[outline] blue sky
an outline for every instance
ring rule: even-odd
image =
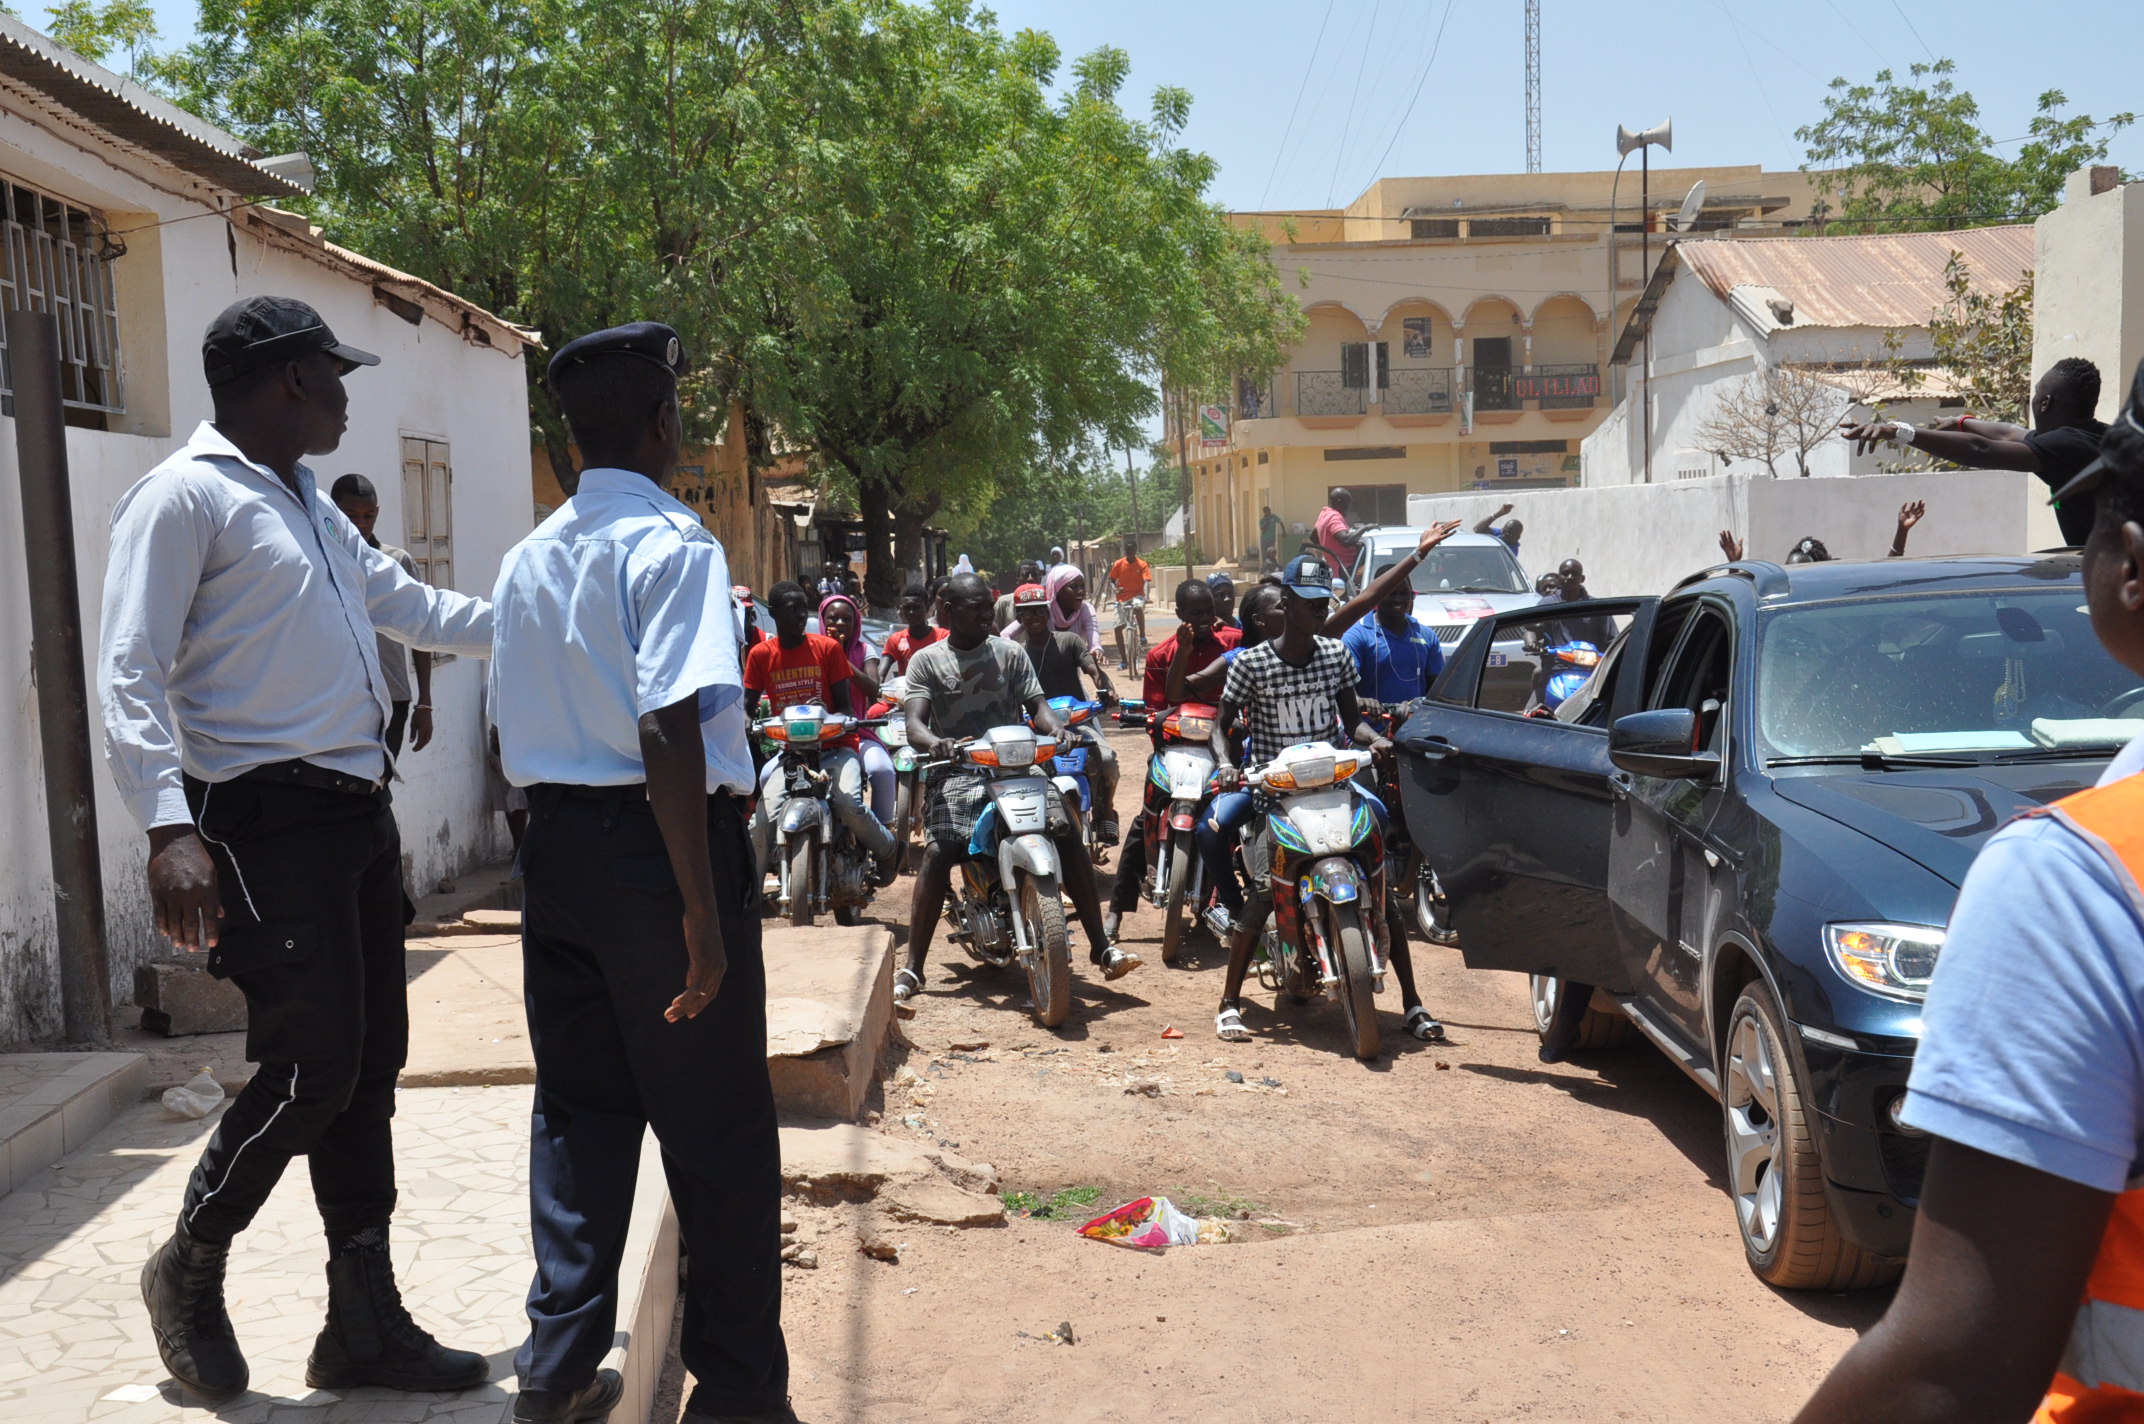
[[[1188,141],[1221,160],[1216,196],[1231,207],[1315,208],[1349,201],[1376,175],[1519,171],[1524,168],[1521,0],[1001,0],[992,7],[1007,30],[1034,27],[1053,33],[1069,58],[1105,44],[1125,48],[1133,62],[1127,100],[1140,109],[1156,85],[1181,85],[1195,96]],[[2144,37],[2144,7],[2133,0],[2045,0],[2031,7],[2004,0],[1656,0],[1644,7],[1587,0],[1543,0],[1543,161],[1549,170],[1613,167],[1615,125],[1646,126],[1673,115],[1677,140],[1672,162],[1798,167],[1804,152],[1793,131],[1819,115],[1827,83],[1840,74],[1859,81],[1939,54],[1959,61],[1958,83],[1980,99],[1985,127],[1997,140],[2023,136],[2041,91],[2061,88],[2075,110],[2099,116],[2144,106],[2134,58]],[[192,32],[194,0],[155,0],[167,44]],[[2114,160],[2144,171],[2144,132],[2132,128],[2115,140]]]

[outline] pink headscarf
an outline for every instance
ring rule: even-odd
[[[826,616],[827,610],[836,603],[847,605],[850,612],[853,630],[849,640],[843,647],[852,668],[862,669],[874,652],[863,635],[861,611],[855,601],[845,594],[834,594],[826,597],[819,606],[818,613],[822,629],[827,627]]]
[[[1044,579],[1044,586],[1048,595],[1052,629],[1058,631],[1077,631],[1091,650],[1099,645],[1098,620],[1091,603],[1083,600],[1072,614],[1066,614],[1060,605],[1059,597],[1064,587],[1073,580],[1084,576],[1081,570],[1067,562],[1049,568]]]

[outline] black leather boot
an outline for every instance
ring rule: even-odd
[[[244,1393],[249,1383],[249,1369],[239,1349],[225,1308],[223,1290],[228,1247],[203,1244],[180,1229],[144,1263],[140,1284],[161,1358],[172,1377],[186,1389],[209,1401],[220,1401]]]
[[[366,1235],[377,1239],[361,1247],[339,1250],[328,1262],[329,1301],[327,1321],[307,1362],[306,1381],[313,1388],[338,1390],[367,1385],[423,1392],[448,1392],[478,1387],[488,1379],[489,1363],[481,1354],[445,1348],[411,1319],[395,1283],[384,1228]]]

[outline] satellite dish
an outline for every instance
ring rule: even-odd
[[[1650,143],[1672,152],[1672,118],[1652,128],[1638,133],[1633,133],[1623,126],[1618,125],[1617,144],[1619,156],[1625,156],[1643,146]]]
[[[1677,231],[1687,232],[1691,230],[1704,205],[1706,185],[1702,179],[1695,183],[1682,204],[1674,220],[1674,226]]]

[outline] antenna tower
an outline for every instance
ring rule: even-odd
[[[1540,79],[1540,0],[1525,0],[1525,112],[1526,172],[1535,173],[1542,171]]]

